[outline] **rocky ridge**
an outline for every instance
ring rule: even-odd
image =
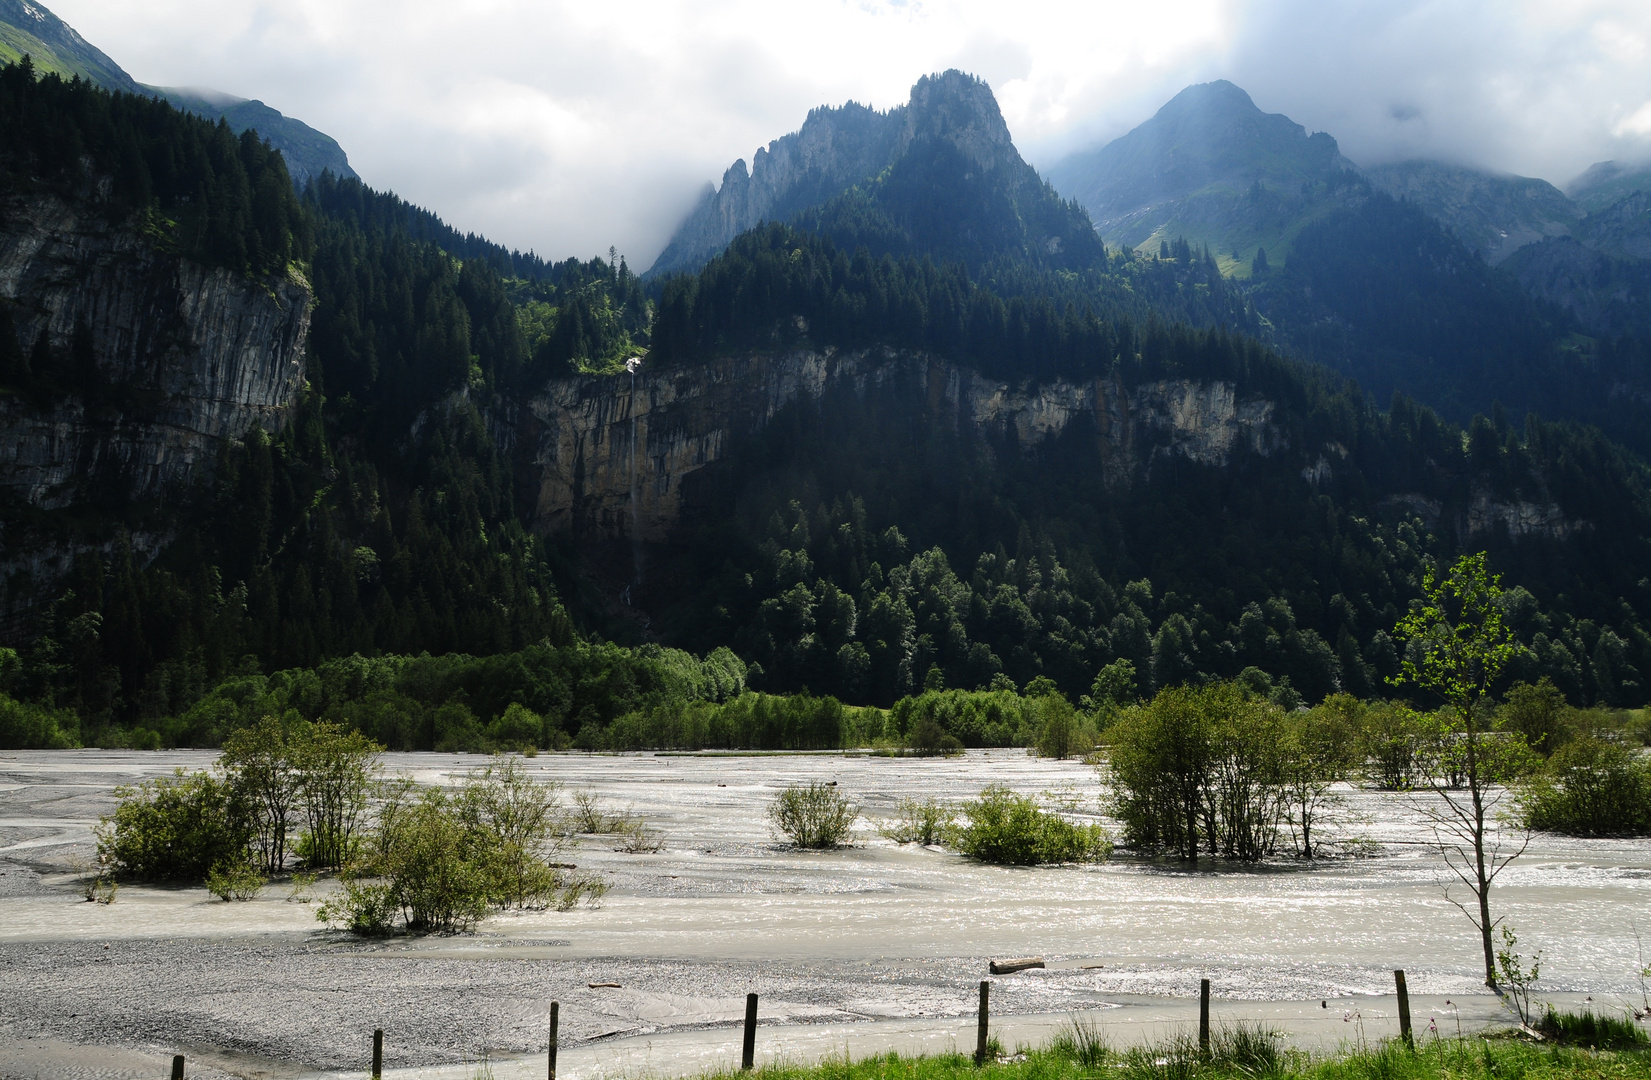
[[[978,436],[1013,434],[1024,451],[1062,434],[1078,417],[1092,418],[1107,481],[1119,486],[1142,474],[1159,455],[1174,454],[1214,466],[1225,465],[1239,449],[1266,455],[1285,445],[1270,402],[1239,394],[1232,382],[1167,380],[1126,387],[1112,377],[1015,387],[925,355],[884,350],[799,350],[775,357],[740,356],[688,370],[642,370],[634,374],[553,380],[527,406],[535,442],[530,452],[537,491],[535,525],[541,532],[610,540],[639,537],[651,542],[665,541],[684,512],[684,479],[723,457],[735,439],[760,429],[792,402],[819,398],[832,387],[847,384],[855,394],[894,393]]]
[[[1024,169],[992,92],[986,84],[957,70],[921,78],[914,86],[908,103],[883,113],[855,103],[812,109],[801,128],[756,150],[749,173],[742,158],[726,170],[720,188],[708,188],[648,272],[650,276],[697,269],[744,231],[769,221],[782,221],[878,174],[902,157],[916,140],[935,137],[951,143],[984,172],[1019,166]]]

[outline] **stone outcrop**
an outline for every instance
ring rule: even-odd
[[[1563,539],[1591,528],[1591,522],[1569,518],[1557,503],[1520,500],[1509,502],[1494,499],[1487,491],[1474,491],[1465,504],[1450,506],[1440,500],[1412,492],[1390,496],[1383,501],[1384,505],[1416,517],[1430,530],[1446,525],[1462,541],[1491,532],[1501,531],[1516,539],[1531,537]]]
[[[839,108],[812,109],[801,128],[756,150],[749,173],[742,158],[726,171],[719,189],[708,188],[648,272],[650,276],[697,269],[740,234],[767,221],[782,221],[807,208],[824,203],[844,190],[878,174],[901,157],[920,137],[948,140],[985,173],[1001,168],[1029,172],[1016,151],[994,96],[986,84],[955,70],[919,79],[908,103],[882,113],[850,101]]]
[[[88,336],[106,401],[70,396],[37,401],[18,394],[0,394],[0,487],[25,502],[48,509],[71,505],[89,482],[116,483],[132,499],[160,498],[192,482],[226,441],[241,438],[255,423],[275,431],[304,386],[304,356],[312,303],[309,286],[295,277],[259,282],[166,254],[138,230],[117,226],[52,196],[35,196],[6,204],[0,223],[0,298],[7,301],[25,355],[45,332],[57,363],[69,364],[75,336]]]
[[[535,527],[546,534],[571,533],[585,538],[665,540],[683,513],[684,478],[725,456],[734,441],[761,428],[792,401],[818,398],[831,387],[846,385],[859,395],[890,392],[983,436],[1012,433],[1024,452],[1062,434],[1080,418],[1088,418],[1109,483],[1123,484],[1144,473],[1162,455],[1177,455],[1209,465],[1224,465],[1240,450],[1266,455],[1284,445],[1269,401],[1239,395],[1231,382],[1170,380],[1125,387],[1108,378],[1015,387],[919,354],[878,350],[802,351],[778,356],[729,358],[703,367],[555,380],[528,403],[524,432],[534,443],[526,449],[537,485]]]

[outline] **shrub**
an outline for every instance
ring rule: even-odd
[[[487,877],[487,900],[497,907],[551,907],[564,883],[550,860],[562,850],[561,808],[557,783],[533,780],[519,762],[506,759],[469,774],[458,794],[460,816],[468,835],[467,842],[474,850]]]
[[[620,843],[616,850],[631,854],[643,854],[660,852],[665,847],[664,842],[657,832],[653,829],[640,817],[629,816],[618,819],[619,827],[614,831]]]
[[[415,931],[460,931],[470,929],[486,915],[494,876],[489,871],[487,849],[473,843],[457,799],[441,788],[427,788],[414,799],[386,807],[375,868],[390,886],[392,898],[400,909],[407,929]]]
[[[262,890],[266,882],[258,867],[249,856],[214,866],[207,874],[206,886],[212,894],[225,901],[246,901],[254,899]]]
[[[1273,853],[1281,827],[1298,797],[1313,799],[1316,781],[1298,770],[1291,776],[1291,727],[1281,708],[1246,692],[1238,683],[1221,683],[1198,688],[1173,687],[1160,692],[1148,705],[1129,709],[1112,728],[1111,772],[1116,792],[1114,812],[1124,824],[1127,844],[1139,850],[1196,858],[1202,848],[1212,855],[1254,861]],[[1300,769],[1309,768],[1310,761],[1297,757]]]
[[[73,711],[48,708],[37,704],[18,701],[0,692],[0,749],[66,749],[80,746],[79,719]],[[0,654],[11,653],[14,660],[15,653],[8,649],[0,649]]]
[[[333,868],[345,866],[353,858],[357,831],[368,804],[382,746],[356,731],[345,731],[329,721],[303,725],[292,747],[292,762],[308,828],[300,849],[309,868]]]
[[[1624,747],[1587,735],[1576,735],[1559,747],[1527,786],[1522,801],[1525,823],[1533,829],[1583,836],[1634,836],[1651,834],[1651,759],[1642,759]]]
[[[1531,748],[1543,754],[1552,754],[1565,740],[1569,708],[1562,693],[1554,686],[1550,678],[1543,676],[1536,685],[1520,682],[1508,690],[1505,703],[1497,712],[1497,727],[1521,735]]]
[[[103,817],[96,829],[99,862],[114,871],[143,880],[203,881],[214,867],[245,862],[253,831],[247,805],[230,784],[205,773],[185,774],[180,768],[173,776],[115,789],[120,802],[113,814]]]
[[[966,822],[956,830],[956,843],[961,853],[984,862],[1013,865],[1103,861],[1110,855],[1112,846],[1104,829],[1098,825],[1077,825],[1041,809],[1033,798],[1018,795],[999,784],[984,789],[978,799],[962,806]]]
[[[519,762],[507,759],[470,773],[455,792],[433,787],[421,790],[405,781],[391,787],[380,810],[377,828],[345,876],[345,888],[317,910],[319,919],[363,934],[388,933],[399,925],[410,931],[463,931],[472,928],[493,907],[556,907],[565,911],[581,900],[596,902],[606,890],[597,879],[569,878],[550,860],[559,850],[562,816],[557,785],[533,780]]]
[[[906,798],[897,804],[897,818],[878,827],[880,835],[901,844],[916,843],[927,846],[941,843],[950,837],[956,814],[955,809],[932,798],[921,800]]]
[[[964,749],[962,742],[944,730],[934,718],[926,716],[915,723],[907,737],[907,748],[917,755],[924,756],[951,756],[961,753]]]
[[[600,835],[619,831],[624,821],[617,816],[608,814],[604,808],[601,797],[594,792],[582,790],[574,793],[572,809],[568,817],[568,831],[575,834]]]
[[[1413,789],[1424,777],[1428,745],[1435,737],[1435,725],[1424,715],[1399,704],[1379,703],[1368,708],[1363,719],[1363,755],[1367,760],[1367,779],[1376,787],[1383,790],[1407,791]]]
[[[1040,717],[1035,743],[1036,748],[1041,756],[1064,759],[1080,749],[1080,743],[1084,741],[1086,733],[1082,731],[1071,705],[1059,693],[1048,693],[1035,700],[1034,705]]]
[[[316,912],[318,920],[363,936],[380,936],[392,932],[398,909],[393,888],[389,883],[379,880],[366,880],[347,875],[343,878],[341,890],[319,905]]]
[[[225,741],[223,754],[219,763],[231,783],[253,811],[256,840],[263,869],[271,873],[279,872],[285,864],[289,831],[296,820],[299,792],[295,753],[303,731],[309,726],[295,717],[284,719],[266,715],[254,726],[237,731]]]
[[[1297,856],[1314,858],[1324,846],[1323,828],[1333,823],[1344,801],[1332,791],[1333,786],[1351,777],[1358,764],[1360,723],[1366,707],[1350,694],[1335,694],[1310,712],[1296,712],[1286,717],[1283,770],[1286,796],[1286,818]]]
[[[770,818],[776,830],[797,846],[806,849],[829,849],[846,844],[854,822],[858,819],[860,810],[834,785],[811,781],[806,785],[794,785],[781,792],[770,807]]]
[[[487,726],[487,737],[497,749],[525,749],[539,746],[544,740],[544,722],[541,716],[517,702],[512,702],[499,717]]]

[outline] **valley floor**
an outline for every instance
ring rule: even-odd
[[[872,828],[904,796],[966,799],[992,781],[1065,800],[1098,815],[1102,783],[1094,768],[995,750],[948,760],[835,755],[543,755],[525,763],[538,773],[643,815],[667,843],[661,853],[629,856],[590,836],[571,858],[612,885],[600,908],[494,916],[475,935],[362,941],[323,927],[281,881],[247,904],[217,902],[203,890],[123,886],[112,906],[83,903],[77,883],[92,853],[91,825],[114,805],[114,786],[212,762],[209,753],[83,751],[0,754],[0,1076],[157,1076],[171,1052],[189,1055],[192,1075],[294,1076],[363,1071],[373,1028],[385,1029],[386,1065],[431,1076],[470,1076],[485,1054],[498,1077],[542,1075],[547,1003],[561,1001],[564,1080],[622,1073],[683,1075],[734,1062],[746,991],[761,994],[760,1056],[810,1061],[830,1053],[937,1052],[972,1046],[976,991],[990,957],[1045,955],[1051,968],[994,980],[994,1030],[1005,1045],[1040,1043],[1073,1012],[1090,1012],[1122,1042],[1159,1037],[1195,1018],[1198,979],[1212,979],[1217,1023],[1246,1017],[1278,1024],[1300,1045],[1323,1046],[1393,1035],[1392,968],[1406,968],[1418,1029],[1450,1034],[1506,1021],[1501,1004],[1481,994],[1473,932],[1440,892],[1442,866],[1405,797],[1348,790],[1345,832],[1372,841],[1374,855],[1318,863],[1199,868],[1124,858],[1093,868],[1008,869],[976,865],[944,851],[894,846]],[[1528,951],[1543,949],[1541,999],[1613,1007],[1641,997],[1635,931],[1651,940],[1651,844],[1540,837],[1504,877],[1497,899]],[[801,854],[774,843],[763,811],[778,788],[805,779],[835,780],[868,811],[856,847],[833,853]],[[463,755],[390,754],[386,768],[435,784],[481,762]]]

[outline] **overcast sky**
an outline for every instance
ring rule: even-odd
[[[683,3],[515,0],[52,0],[49,6],[143,83],[211,88],[259,99],[336,137],[366,181],[428,207],[461,228],[552,257],[620,249],[639,270],[649,265],[698,193],[736,158],[799,126],[809,107],[852,99],[883,108],[902,103],[921,74],[960,66],[992,84],[1019,149],[1037,166],[1124,133],[1188,83],[1227,77],[1250,91],[1260,107],[1337,136],[1346,155],[1363,164],[1406,157],[1437,157],[1565,182],[1596,159],[1651,159],[1651,4],[1643,0],[1154,0],[1013,0],[695,0]]]

